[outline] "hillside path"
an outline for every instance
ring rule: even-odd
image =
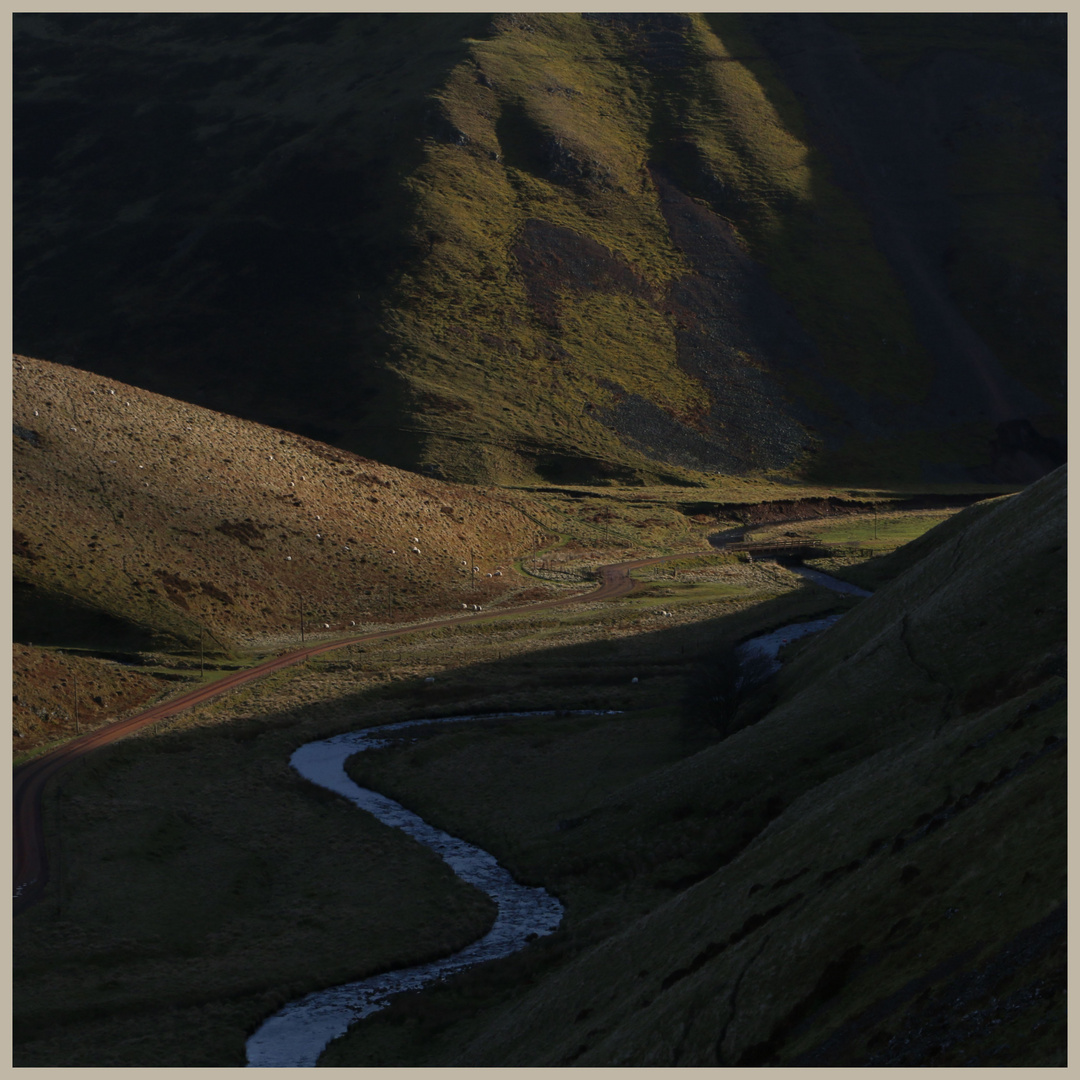
[[[629,573],[636,569],[676,559],[715,554],[716,546],[709,550],[672,554],[599,567],[600,585],[591,592],[499,610],[426,621],[308,646],[231,674],[207,686],[198,687],[140,713],[82,735],[16,769],[13,780],[13,810],[14,853],[13,910],[15,916],[40,899],[49,878],[42,813],[43,792],[48,781],[62,769],[94,749],[119,740],[143,728],[207,702],[228,691],[324,653],[352,645],[475,621],[506,617],[590,601],[614,599],[628,594],[636,586]]]

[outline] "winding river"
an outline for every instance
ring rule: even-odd
[[[779,651],[790,642],[828,628],[841,618],[841,613],[819,619],[787,625],[779,629],[750,639],[739,646],[737,652],[742,662],[754,657],[763,657],[770,661],[770,673],[778,671],[781,665],[778,658]],[[801,566],[792,568],[794,572],[815,583],[840,593],[865,597],[872,595],[869,591],[816,570]]]
[[[511,954],[525,946],[529,940],[555,932],[564,913],[560,902],[543,889],[520,886],[492,855],[434,827],[393,800],[356,784],[345,772],[346,760],[359,752],[388,745],[403,730],[444,723],[556,715],[551,711],[490,714],[407,721],[365,729],[306,744],[295,751],[289,762],[305,778],[343,796],[392,827],[399,828],[440,855],[462,879],[486,891],[498,904],[498,916],[488,933],[464,949],[440,960],[405,968],[312,993],[289,1004],[265,1021],[246,1043],[248,1067],[313,1067],[325,1047],[356,1021],[387,1006],[391,997],[406,990],[415,990],[471,966]],[[766,656],[778,670],[777,652],[790,641],[827,628],[842,616],[836,615],[787,626],[744,642],[738,650],[744,659],[754,655]],[[798,567],[796,573],[838,592],[866,596],[870,593],[813,569]],[[576,710],[570,715],[616,715],[615,711]]]
[[[313,993],[293,1002],[265,1021],[246,1043],[248,1067],[311,1067],[331,1040],[343,1034],[352,1023],[386,1006],[393,995],[418,988],[479,963],[506,956],[524,947],[531,938],[550,934],[559,926],[563,911],[561,903],[543,889],[519,885],[491,854],[433,827],[395,801],[356,784],[345,772],[346,760],[361,751],[384,746],[393,740],[385,736],[411,728],[434,724],[551,715],[555,712],[487,714],[401,722],[348,733],[302,746],[291,755],[290,764],[307,779],[345,797],[386,824],[400,829],[438,853],[461,879],[486,891],[499,906],[495,923],[486,935],[457,953],[432,962],[398,970]],[[577,710],[568,715],[615,715],[614,711]]]

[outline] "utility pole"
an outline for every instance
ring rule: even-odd
[[[61,916],[63,908],[64,878],[64,865],[62,839],[63,830],[61,816],[61,791],[58,783],[56,790],[56,813],[57,817],[56,840],[58,869],[57,894],[57,914]]]
[[[200,678],[204,678],[204,647],[203,643],[204,631],[202,627],[200,627]]]
[[[303,645],[305,639],[304,616],[304,597],[303,592],[299,593],[300,601],[300,619],[301,641]]]
[[[80,728],[78,702],[77,672],[73,672],[74,692],[74,711],[77,735],[80,734]]]

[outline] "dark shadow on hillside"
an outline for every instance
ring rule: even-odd
[[[376,332],[385,291],[402,265],[417,254],[406,239],[411,203],[400,182],[423,160],[427,95],[486,31],[490,15],[290,14],[52,16],[15,18],[15,189],[17,290],[15,339],[24,353],[82,367],[154,391],[242,417],[324,437],[382,460],[397,459],[399,437],[377,425],[386,412],[385,377],[378,361],[386,344]],[[64,224],[41,232],[43,219]]]
[[[16,580],[12,588],[12,638],[16,643],[46,647],[102,650],[121,653],[185,650],[191,645],[175,637],[77,602],[68,596]]]
[[[809,142],[813,191],[806,205],[781,216],[769,269],[813,286],[815,254],[853,233],[830,183],[852,194],[910,314],[885,301],[884,285],[858,277],[860,262],[839,250],[827,264],[838,321],[812,328],[819,347],[830,334],[844,351],[875,355],[883,386],[846,393],[819,369],[818,384],[841,408],[855,435],[846,453],[822,457],[811,476],[858,477],[857,459],[873,460],[880,481],[883,462],[899,476],[938,482],[980,480],[1029,483],[1064,461],[1064,444],[1057,437],[1063,405],[1064,317],[1064,217],[1054,206],[1054,192],[1064,189],[1064,53],[1045,48],[1055,33],[1019,16],[879,16],[752,15],[744,18],[764,54],[744,61],[786,126]],[[1014,426],[1047,425],[1019,447],[1009,441]],[[1008,98],[1019,119],[998,124],[1000,101]],[[917,338],[914,350],[901,327],[907,319]],[[931,436],[903,445],[909,433],[922,429]],[[1040,161],[1024,174],[1008,162]],[[806,322],[809,293],[796,303]],[[721,33],[724,16],[709,16],[712,27]]]

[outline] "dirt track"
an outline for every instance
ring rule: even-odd
[[[232,689],[318,655],[347,646],[461,623],[497,618],[588,601],[613,599],[628,593],[635,587],[629,571],[665,561],[712,553],[700,551],[637,560],[599,568],[600,585],[593,592],[501,610],[427,621],[313,645],[275,658],[248,669],[231,674],[207,686],[197,688],[136,715],[83,735],[17,769],[13,779],[14,885],[13,909],[16,915],[40,899],[49,879],[42,816],[42,795],[49,779],[69,764],[94,749],[115,742],[140,729],[204,703]]]

